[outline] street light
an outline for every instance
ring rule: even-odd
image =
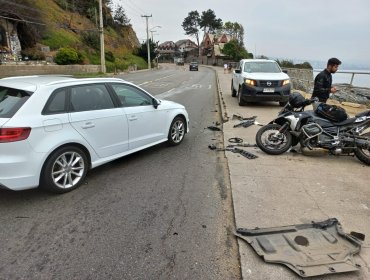
[[[148,68],[151,69],[150,58],[150,50],[149,37],[147,40],[148,57]],[[149,29],[149,31],[151,32],[152,38],[151,38],[152,40],[152,44],[153,42],[153,32],[157,32],[152,30],[156,28],[162,28],[162,26],[155,26]],[[148,36],[148,28],[147,30],[147,38]],[[158,62],[157,60],[157,64],[158,66]]]
[[[149,29],[149,32],[150,30],[152,37],[151,35],[152,39],[151,37],[152,41],[153,43],[153,33],[158,31],[153,30],[153,29],[158,28],[162,28],[162,26],[155,26]]]
[[[151,30],[150,33],[151,31],[151,36],[152,42],[154,42],[153,35],[154,32],[158,32],[155,30]]]

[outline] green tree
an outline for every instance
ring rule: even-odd
[[[113,19],[116,24],[124,26],[128,26],[130,25],[130,21],[127,16],[123,7],[119,5],[117,9],[115,10],[114,14]]]
[[[223,46],[222,53],[230,57],[235,61],[237,61],[243,58],[253,58],[253,56],[247,52],[243,45],[240,44],[236,39],[232,39],[227,43]]]
[[[236,22],[226,22],[223,26],[222,30],[223,30],[224,33],[232,37],[233,39],[237,40],[240,46],[244,46],[244,28],[240,23]]]
[[[200,23],[199,25],[200,17],[198,11],[192,11],[190,12],[189,12],[187,17],[184,20],[182,24],[182,26],[184,30],[186,35],[192,36],[195,37],[197,42],[198,48],[200,47],[199,37],[199,33]]]
[[[138,50],[137,56],[138,54],[138,56],[143,58],[146,62],[148,62],[147,49],[147,43],[145,42],[143,42]],[[150,39],[149,38],[150,56],[151,60],[155,58],[156,52],[155,54],[156,44]]]
[[[209,9],[207,11],[203,11],[199,21],[200,28],[202,28],[205,34],[206,33],[212,33],[219,29],[221,29],[223,25],[222,24],[222,20],[219,18],[217,19],[215,14],[213,10]]]

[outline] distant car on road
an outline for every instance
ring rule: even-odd
[[[198,71],[198,62],[190,62],[189,67],[189,71],[194,71],[192,70]]]
[[[82,184],[88,170],[118,158],[166,141],[171,145],[177,145],[181,143],[189,129],[189,118],[185,107],[174,102],[157,99],[141,88],[120,79],[108,78],[75,79],[70,77],[52,76],[30,76],[26,77],[15,77],[0,79],[0,188],[15,190],[23,190],[40,186],[52,192],[61,193],[70,191]]]
[[[244,105],[248,102],[278,101],[281,106],[283,106],[287,104],[291,88],[290,79],[288,75],[282,71],[277,62],[273,60],[259,59],[242,59],[237,66],[232,75],[231,88],[232,97],[238,96],[238,102],[240,106]]]

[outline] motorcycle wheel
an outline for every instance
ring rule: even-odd
[[[355,155],[359,160],[368,165],[370,165],[370,149],[367,149],[357,148],[354,153],[355,153]],[[364,136],[369,138],[370,140],[370,132],[369,132],[362,135],[360,136]]]
[[[258,130],[256,137],[256,142],[258,147],[263,151],[268,154],[274,155],[278,155],[283,153],[287,151],[292,145],[292,137],[288,130],[283,133],[275,134],[280,130],[281,126],[277,124],[269,124],[265,126]]]

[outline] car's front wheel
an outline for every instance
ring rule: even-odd
[[[66,193],[76,188],[81,185],[86,175],[89,166],[87,157],[84,151],[77,147],[73,146],[66,146],[57,150],[52,154],[49,157],[46,161],[43,168],[40,180],[40,186],[48,191],[56,193]]]
[[[182,142],[185,136],[186,129],[186,125],[185,121],[183,117],[178,116],[176,117],[175,117],[171,124],[168,135],[168,141],[169,145],[173,146],[178,145]]]
[[[243,106],[247,104],[246,103],[243,99],[242,94],[242,89],[243,88],[239,87],[238,92],[238,102],[239,106]]]

